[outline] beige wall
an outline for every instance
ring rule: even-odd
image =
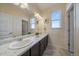
[[[58,4],[53,6],[49,9],[48,7],[48,10],[47,10],[43,13],[42,14],[44,18],[48,19],[49,23],[47,25],[46,23],[47,31],[49,33],[50,39],[50,43],[53,45],[59,46],[59,47],[67,49],[67,38],[68,40],[67,35],[67,25],[66,12],[66,6],[65,5],[67,4]],[[62,15],[61,20],[61,28],[57,29],[52,29],[50,26],[50,18],[51,20],[50,16],[51,12],[55,10],[61,10]]]

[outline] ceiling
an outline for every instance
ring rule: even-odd
[[[53,6],[57,4],[55,3],[33,3],[33,5],[37,7],[39,10],[43,12],[44,11],[47,9],[51,8]]]
[[[46,10],[51,8],[56,5],[61,5],[58,3],[28,3],[28,4],[30,8],[29,12],[27,9],[23,10],[24,11],[28,14],[30,15],[34,14],[32,13],[34,9],[37,13],[37,10],[41,12],[42,13]]]
[[[49,8],[54,5],[56,4],[52,3],[37,3],[36,5],[42,10],[48,9]]]

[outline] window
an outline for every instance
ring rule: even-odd
[[[51,27],[54,28],[60,28],[61,27],[60,24],[61,16],[61,12],[59,11],[54,11],[53,13],[52,11],[51,18]]]
[[[35,22],[36,24],[35,18],[33,18],[30,20],[31,28],[32,29],[36,28],[35,27]]]

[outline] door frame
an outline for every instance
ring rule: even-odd
[[[76,17],[74,16],[76,16],[75,12],[76,8],[75,9],[75,4],[72,3],[70,7],[68,8],[67,13],[69,13],[72,9],[73,7],[73,11],[74,15],[73,13],[74,19],[74,51],[73,55],[75,55],[75,42],[76,34],[75,36],[76,32],[76,19],[75,21]],[[70,39],[70,32],[69,34],[70,28],[69,30],[70,24],[69,25],[70,21],[68,18],[68,26],[69,24],[68,29],[68,42]],[[68,51],[69,49],[71,47],[68,47]],[[68,17],[70,17],[69,14]],[[69,41],[68,44],[69,46]]]
[[[22,20],[22,35],[24,35],[23,32],[23,22],[27,22],[27,34],[28,32],[28,21],[24,20]]]

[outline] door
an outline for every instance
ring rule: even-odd
[[[22,35],[23,35],[27,34],[28,30],[28,22],[24,20],[22,20]]]
[[[74,7],[72,6],[73,7],[69,10],[68,15],[68,49],[71,55],[74,55]]]

